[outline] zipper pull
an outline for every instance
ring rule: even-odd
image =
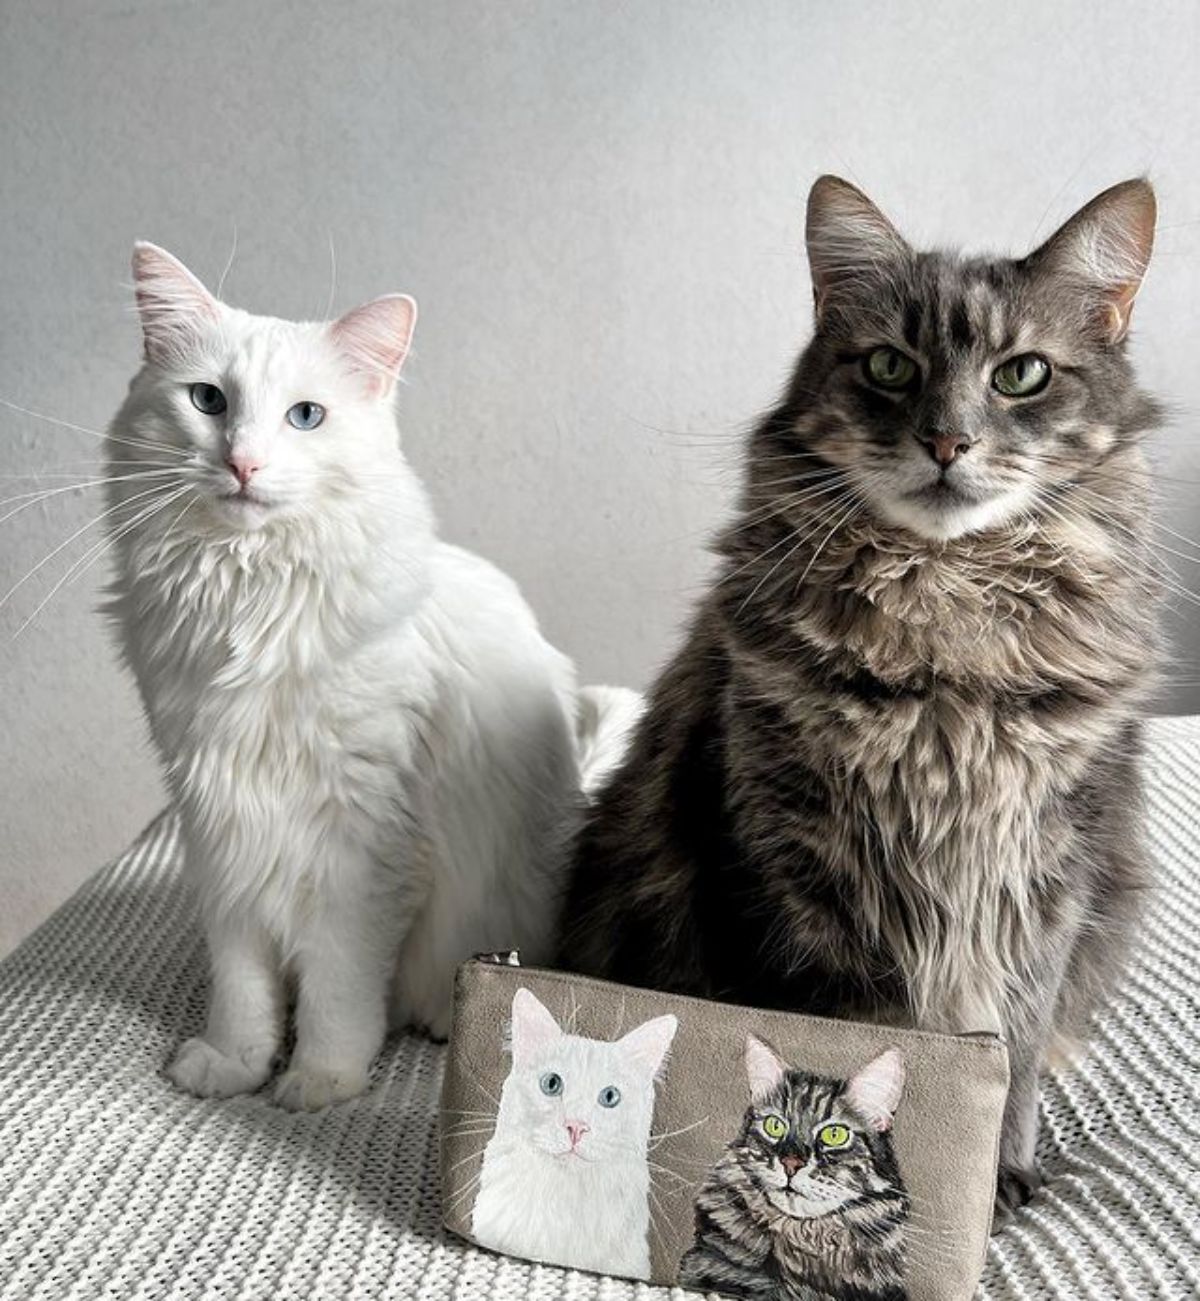
[[[505,950],[501,951],[478,953],[474,955],[474,960],[487,964],[514,967],[521,967],[519,950]]]

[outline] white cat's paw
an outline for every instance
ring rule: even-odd
[[[366,1090],[368,1083],[368,1072],[362,1068],[328,1069],[311,1066],[291,1066],[276,1082],[274,1093],[276,1103],[286,1109],[294,1111],[314,1111],[354,1098]]]
[[[224,1098],[255,1091],[265,1083],[270,1073],[272,1049],[251,1049],[237,1055],[227,1055],[198,1036],[187,1040],[181,1045],[167,1070],[168,1078],[181,1090],[205,1098]]]

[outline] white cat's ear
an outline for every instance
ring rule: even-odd
[[[514,1063],[523,1063],[534,1059],[546,1048],[562,1037],[562,1032],[555,1018],[531,991],[521,986],[515,993],[513,997],[510,1045]]]
[[[752,1098],[761,1098],[771,1093],[783,1083],[788,1067],[781,1057],[766,1043],[752,1035],[748,1035],[745,1048],[745,1063]]]
[[[889,1049],[865,1066],[848,1081],[845,1098],[876,1130],[883,1132],[890,1128],[902,1094],[905,1078],[905,1069],[901,1054],[895,1049]]]
[[[806,241],[816,312],[820,315],[830,294],[841,284],[849,282],[884,263],[902,258],[910,251],[908,245],[881,210],[857,187],[834,175],[822,175],[814,184],[809,194],[806,217]]]
[[[1096,196],[1025,260],[1024,266],[1051,274],[1060,285],[1083,302],[1087,323],[1109,344],[1117,343],[1128,333],[1133,305],[1152,255],[1158,207],[1152,185],[1142,177],[1117,184]]]
[[[665,1068],[669,1051],[678,1027],[677,1017],[667,1014],[648,1021],[630,1031],[618,1041],[618,1046],[626,1058],[634,1063],[638,1070],[653,1078],[659,1078]]]
[[[175,256],[154,244],[138,241],[134,247],[132,266],[136,301],[142,325],[145,357],[151,362],[165,363],[184,355],[206,328],[215,324],[219,317],[219,302]]]
[[[391,294],[378,298],[343,315],[330,326],[334,340],[353,372],[362,377],[370,396],[384,397],[391,391],[408,353],[417,317],[417,303],[409,295]]]

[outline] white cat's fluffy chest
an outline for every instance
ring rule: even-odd
[[[153,538],[142,553],[134,546],[123,604],[125,638],[174,793],[188,819],[226,871],[251,856],[239,884],[260,889],[276,874],[319,871],[319,856],[299,846],[328,836],[333,828],[374,841],[397,836],[398,787],[408,782],[415,736],[411,711],[432,705],[436,690],[429,658],[421,654],[416,613],[424,584],[412,583],[392,593],[392,625],[371,626],[380,616],[378,595],[346,590],[364,579],[352,564],[327,574],[307,559],[218,543],[179,544],[158,558]],[[387,582],[386,565],[375,581]]]
[[[545,957],[553,926],[553,892],[545,883],[574,815],[578,776],[573,731],[575,681],[570,664],[545,642],[514,584],[481,558],[428,538],[396,543],[385,527],[372,534],[350,531],[332,539],[253,535],[247,541],[164,540],[149,533],[129,543],[113,606],[189,841],[189,872],[202,879],[205,911],[258,918],[286,953],[313,936],[313,918],[353,896],[378,895],[377,926],[398,944],[397,1016],[445,1032],[453,964],[476,950],[515,943]],[[402,916],[419,918],[402,946]]]
[[[472,1215],[472,1232],[479,1242],[521,1257],[627,1277],[647,1279],[650,1275],[648,1171],[644,1155],[594,1162],[571,1156],[553,1156],[533,1150],[525,1143],[488,1145]]]

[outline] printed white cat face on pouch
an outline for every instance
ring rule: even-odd
[[[374,300],[329,323],[293,322],[253,315],[218,301],[172,254],[144,242],[134,248],[133,271],[147,364],[134,380],[134,391],[142,400],[134,405],[128,435],[187,454],[178,472],[199,491],[187,524],[208,521],[236,529],[256,530],[273,518],[328,509],[329,501],[369,490],[378,455],[395,448],[395,427],[388,399],[408,349],[417,314],[414,300],[398,293]]]
[[[511,1035],[512,1071],[505,1090],[511,1089],[515,1108],[530,1145],[548,1154],[578,1160],[601,1160],[630,1149],[644,1149],[645,1136],[649,1133],[654,1103],[654,1081],[663,1064],[678,1023],[673,1016],[660,1017],[641,1025],[613,1043],[563,1033],[554,1017],[531,992],[521,988],[514,997]]]
[[[649,1173],[647,1147],[653,1119],[656,1080],[661,1076],[677,1029],[677,1017],[668,1014],[645,1022],[612,1043],[568,1033],[530,991],[521,987],[513,998],[510,1046],[513,1063],[502,1089],[495,1131],[486,1149],[472,1219],[472,1235],[483,1245],[536,1260],[642,1278],[649,1278]]]

